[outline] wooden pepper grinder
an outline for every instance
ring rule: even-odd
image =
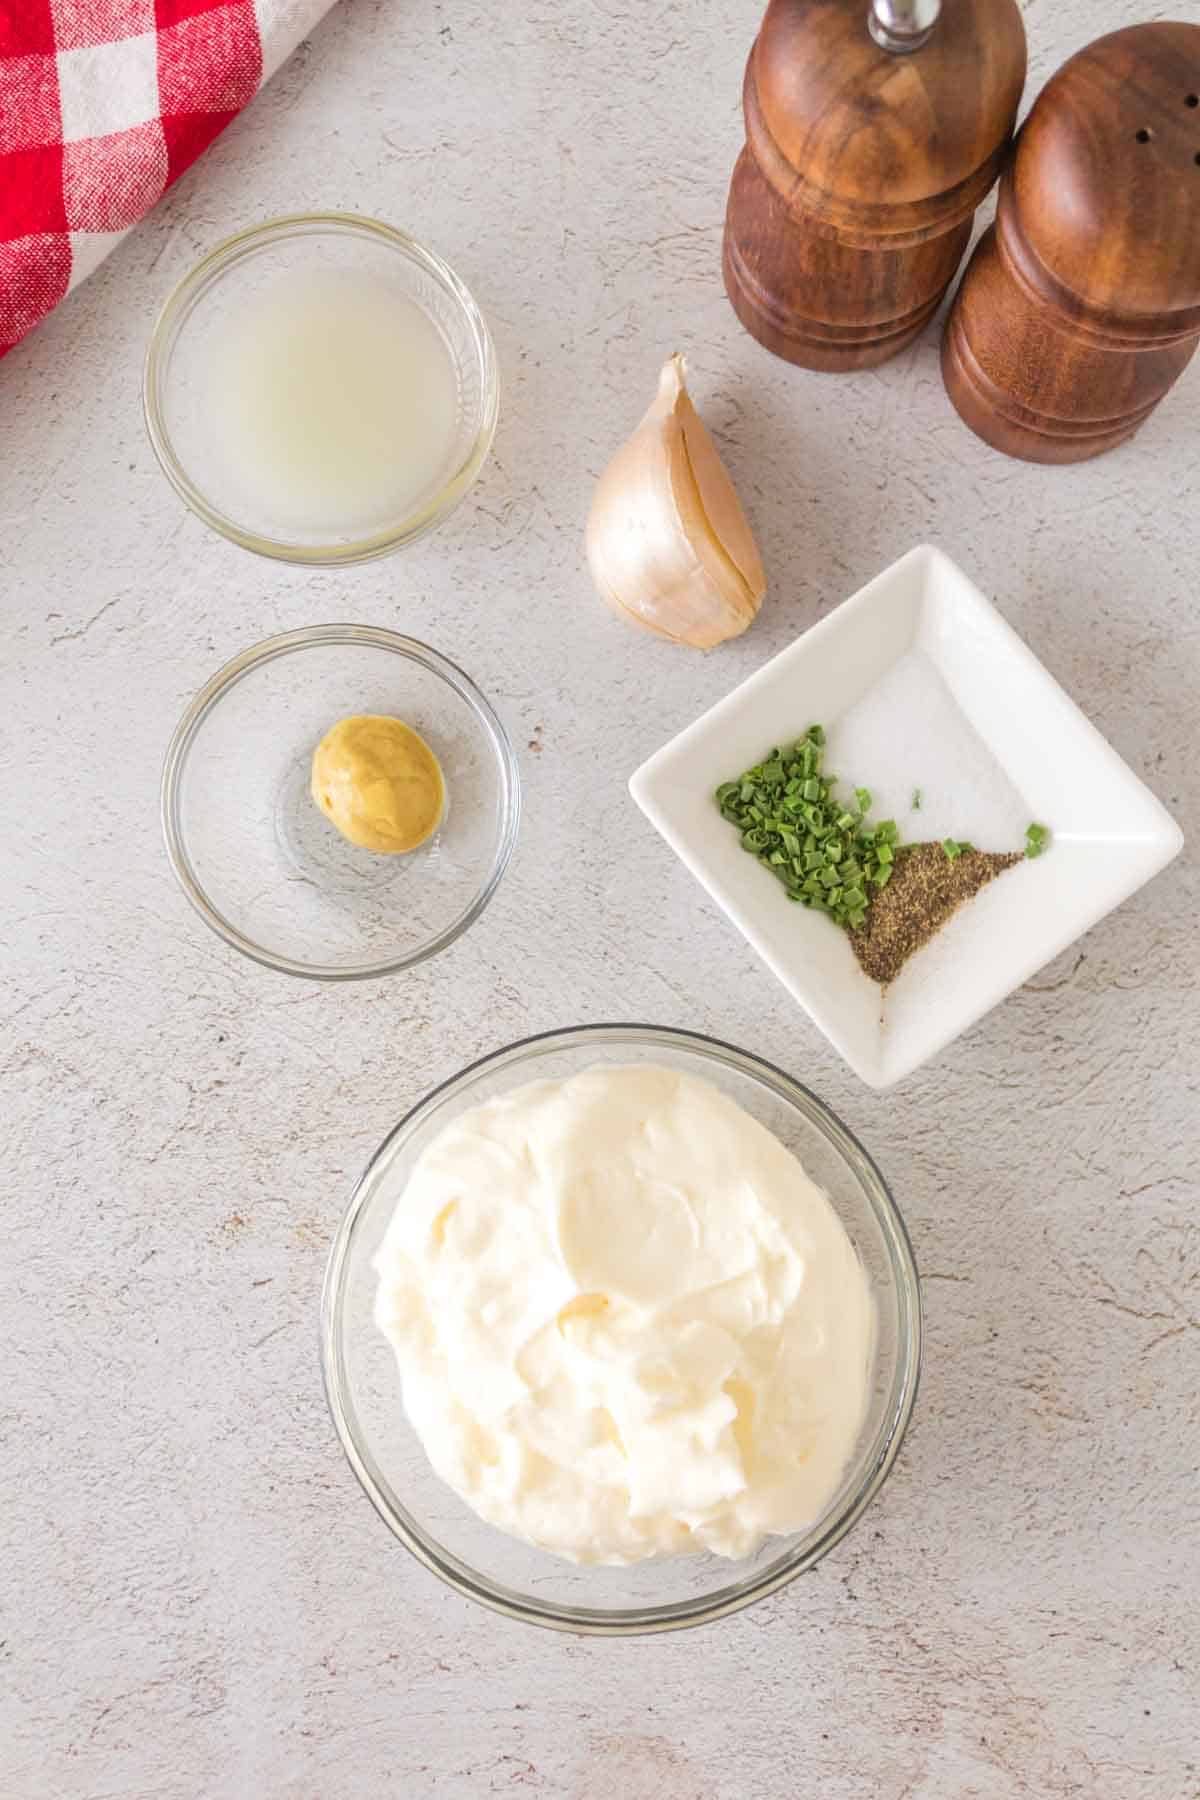
[[[974,210],[996,179],[1012,131],[1026,70],[1025,33],[1015,0],[891,0],[770,0],[746,69],[743,95],[747,140],[731,179],[723,255],[725,285],[740,320],[762,344],[789,361],[817,370],[845,370],[880,364],[912,342],[936,309],[967,247]]]
[[[966,423],[989,444],[1019,459],[1063,464],[1093,457],[1129,438],[1175,382],[1200,341],[1200,25],[1163,22],[1130,27],[1101,38],[1070,59],[1043,89],[1022,130],[1013,162],[1001,185],[997,223],[980,241],[949,316],[943,346],[943,374],[950,397]]]

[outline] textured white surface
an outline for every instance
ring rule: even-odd
[[[737,94],[758,0],[512,0],[500,7],[349,0],[101,272],[0,367],[4,950],[0,956],[0,1064],[5,1168],[0,1789],[6,1800],[352,1800],[375,1793],[457,1800],[507,1793],[585,1800],[1191,1800],[1200,1790],[1196,1697],[1200,1271],[1197,1225],[1198,893],[1194,850],[911,1082],[877,1098],[848,1073],[632,807],[624,781],[649,750],[914,541],[932,537],[955,555],[1200,843],[1197,369],[1129,448],[1073,471],[1004,462],[965,432],[941,392],[933,332],[896,365],[851,379],[809,376],[772,360],[735,326],[717,277],[724,184],[740,139]],[[446,1593],[387,1538],[343,1465],[319,1392],[314,1322],[324,1252],[354,1174],[402,1108],[473,1054],[548,1025],[632,1015],[709,1030],[757,1049],[809,1080],[881,1158],[909,1222],[926,1282],[929,1350],[915,1423],[896,1474],[860,1527],[817,1571],[747,1614],[696,1633],[612,1645],[520,1630]],[[340,615],[402,627],[459,658],[500,706],[522,749],[528,814],[510,876],[483,921],[442,959],[403,980],[327,991],[276,978],[225,953],[176,892],[159,843],[155,798],[162,750],[183,704],[220,661],[268,631]],[[469,280],[493,323],[507,385],[495,458],[455,521],[402,557],[346,574],[307,575],[252,561],[185,514],[154,466],[138,413],[139,362],[156,305],[197,254],[229,229],[308,203],[375,211],[429,239]],[[760,534],[772,591],[750,634],[703,659],[634,635],[591,596],[579,542],[593,476],[647,402],[662,355],[678,345]],[[1031,86],[1096,31],[1138,18],[1136,0],[1035,0]]]

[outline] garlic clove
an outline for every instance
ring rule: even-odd
[[[587,527],[587,557],[598,590],[619,614],[671,641],[706,649],[744,631],[757,615],[767,584],[754,537],[718,451],[686,392],[683,356],[675,353],[664,365],[654,401],[627,443],[615,454],[596,487]]]

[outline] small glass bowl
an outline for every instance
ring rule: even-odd
[[[380,976],[415,965],[450,945],[480,915],[501,880],[515,844],[520,810],[518,766],[507,734],[488,701],[461,669],[429,647],[385,629],[335,623],[293,631],[256,644],[219,670],[190,704],[168,747],[161,794],[163,833],[173,869],[192,904],[224,940],[257,962],[289,974],[330,981]],[[341,718],[362,712],[397,716],[421,734],[437,756],[446,782],[446,807],[436,834],[408,855],[378,855],[347,842],[319,809],[310,795],[311,755],[324,734]]]
[[[881,1174],[850,1132],[808,1089],[764,1061],[719,1041],[682,1031],[639,1024],[580,1026],[527,1039],[478,1061],[428,1095],[391,1131],[359,1181],[332,1248],[322,1295],[322,1360],[327,1398],[347,1457],[378,1513],[413,1554],[455,1590],[516,1620],[585,1634],[623,1636],[700,1624],[741,1609],[811,1568],[850,1529],[882,1485],[896,1458],[914,1404],[920,1364],[921,1314],[918,1274],[906,1230]],[[666,1065],[715,1083],[786,1144],[833,1203],[867,1270],[877,1313],[869,1405],[853,1457],[823,1515],[799,1535],[769,1538],[754,1557],[736,1563],[710,1554],[653,1559],[624,1568],[572,1564],[503,1533],[480,1518],[435,1474],[404,1411],[396,1355],[374,1319],[376,1253],[415,1161],[452,1117],[518,1085],[538,1079],[562,1079],[604,1063]]]
[[[441,258],[401,231],[372,219],[332,212],[282,217],[242,232],[220,243],[180,282],[165,303],[151,336],[144,372],[143,405],[150,440],[165,475],[188,506],[217,531],[255,553],[312,566],[344,565],[374,559],[413,541],[449,516],[475,481],[489,452],[498,415],[499,379],[494,347],[485,320],[466,286]],[[435,326],[448,351],[456,373],[457,403],[452,439],[437,476],[407,515],[387,519],[363,536],[356,529],[299,531],[255,512],[262,502],[247,498],[230,464],[215,412],[220,391],[212,379],[215,360],[235,323],[265,287],[289,275],[329,271],[361,273],[386,282],[399,299],[416,303]]]

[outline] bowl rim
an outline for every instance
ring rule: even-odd
[[[283,214],[246,228],[220,241],[178,281],[161,307],[152,329],[143,366],[142,405],[148,437],[163,473],[190,510],[226,538],[261,556],[312,567],[335,567],[370,561],[411,543],[448,517],[472,486],[489,454],[497,423],[500,395],[500,376],[494,344],[485,317],[465,283],[442,257],[399,228],[365,215],[333,210]],[[266,245],[296,237],[323,234],[357,236],[379,243],[415,262],[448,293],[468,329],[478,363],[481,393],[481,418],[478,431],[457,470],[423,506],[381,530],[340,544],[302,545],[242,527],[212,502],[192,479],[174,447],[163,410],[172,349],[187,318],[225,274]]]
[[[278,634],[247,648],[220,667],[189,703],[172,736],[165,756],[160,791],[160,819],[169,862],[186,896],[209,927],[228,944],[258,964],[300,978],[333,983],[381,977],[416,966],[448,947],[480,916],[500,884],[515,847],[521,815],[521,788],[518,762],[508,733],[488,699],[460,666],[427,644],[382,627],[345,623],[309,626]],[[416,662],[450,686],[466,704],[483,731],[499,776],[502,810],[500,837],[487,878],[467,907],[441,932],[413,952],[349,965],[309,963],[269,950],[236,927],[211,899],[191,864],[181,814],[182,783],[188,756],[202,725],[227,693],[253,671],[280,657],[328,644],[346,644],[386,650]]]
[[[625,1637],[702,1625],[733,1613],[782,1588],[823,1558],[850,1530],[879,1491],[895,1463],[912,1414],[919,1383],[923,1334],[919,1273],[907,1229],[882,1172],[856,1136],[812,1090],[764,1058],[705,1033],[654,1024],[609,1022],[555,1029],[528,1036],[476,1059],[432,1089],[402,1116],[375,1151],[358,1180],[331,1246],[320,1298],[320,1349],[325,1396],[339,1440],[358,1481],[380,1517],[413,1556],[455,1591],[511,1619],[582,1635]],[[405,1135],[454,1090],[469,1087],[482,1072],[524,1061],[530,1053],[590,1043],[673,1047],[751,1075],[801,1111],[856,1172],[885,1240],[896,1290],[899,1348],[896,1371],[882,1422],[859,1479],[819,1538],[802,1550],[775,1560],[757,1578],[732,1582],[703,1597],[654,1606],[611,1608],[549,1604],[496,1583],[443,1548],[388,1496],[391,1488],[358,1435],[342,1349],[342,1323],[349,1252],[381,1167]]]

